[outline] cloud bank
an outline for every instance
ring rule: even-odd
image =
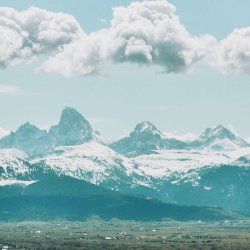
[[[192,36],[181,22],[177,15],[175,6],[164,0],[148,0],[140,2],[134,2],[126,7],[113,7],[113,16],[109,27],[89,34],[85,33],[74,17],[63,13],[57,13],[32,7],[25,11],[19,12],[10,8],[0,8],[0,67],[5,67],[18,63],[23,60],[29,60],[43,54],[49,55],[40,67],[41,72],[54,72],[65,76],[90,75],[100,74],[104,64],[108,62],[119,63],[127,62],[145,65],[159,65],[165,73],[173,72],[177,73],[189,71],[195,65],[200,62],[209,64],[225,73],[235,72],[240,73],[250,73],[250,28],[236,29],[224,39],[220,41],[208,34],[197,36]]]
[[[181,23],[178,16],[175,15],[176,8],[164,0],[156,1],[133,2],[127,7],[119,7],[113,8],[113,17],[109,28],[100,30],[87,36],[83,36],[71,43],[64,46],[62,50],[56,55],[52,57],[41,66],[41,70],[47,72],[56,72],[68,76],[76,75],[95,74],[99,72],[102,64],[107,61],[112,61],[116,63],[131,62],[149,65],[160,65],[165,72],[182,72],[187,70],[194,64],[204,58],[207,52],[207,48],[209,48],[215,43],[215,39],[211,36],[207,35],[193,38]]]

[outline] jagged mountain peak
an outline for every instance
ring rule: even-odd
[[[8,135],[0,139],[0,148],[5,149],[15,148],[25,152],[26,153],[31,156],[38,155],[42,155],[50,150],[51,143],[50,139],[46,130],[42,130],[28,122],[27,122],[23,124],[14,132],[13,131]]]
[[[35,133],[40,131],[40,129],[39,128],[29,122],[27,122],[23,124],[17,129],[16,133],[30,133],[28,132]]]
[[[239,136],[233,133],[233,132],[222,125],[218,125],[215,127],[211,128],[207,128],[203,134],[195,141],[191,144],[203,148],[210,147],[210,148],[218,150],[227,149],[234,149],[238,147],[243,147],[248,146],[247,142],[245,141]]]
[[[232,132],[230,130],[221,124],[220,124],[216,126],[212,128],[211,127],[211,131],[213,131],[215,133],[228,132]]]
[[[62,119],[69,117],[83,117],[82,114],[75,109],[71,107],[67,106],[62,110],[61,116],[61,120]]]
[[[79,123],[79,126],[84,123],[85,124],[87,124],[90,128],[90,125],[88,121],[84,118],[82,114],[77,111],[76,109],[69,107],[65,107],[62,112],[59,123],[60,126],[67,125],[75,123]]]
[[[232,138],[239,137],[233,133],[233,132],[222,125],[220,124],[215,127],[211,128],[207,128],[203,134],[198,138],[201,139],[206,139],[213,136],[213,137],[226,138]]]
[[[232,133],[230,130],[223,126],[223,125],[220,124],[216,126],[211,128],[208,128],[201,134],[200,139],[206,138],[210,136],[223,135],[223,134],[226,135]]]
[[[88,121],[76,110],[70,107],[65,107],[61,114],[59,123],[56,125],[50,128],[49,132],[42,130],[28,122],[21,125],[17,130],[10,133],[11,134],[0,139],[0,148],[16,148],[24,151],[33,157],[39,155],[43,155],[51,152],[52,149],[57,146],[66,146],[77,145],[85,143],[95,139],[100,142],[99,135],[96,135]]]
[[[94,133],[92,128],[89,122],[85,119],[83,115],[73,108],[69,107],[66,107],[62,112],[59,123],[60,124],[53,126],[48,133],[54,137],[56,141],[56,145],[64,146],[71,145],[78,145],[88,141],[92,140],[94,136]]]
[[[173,138],[167,138],[161,131],[157,129],[155,125],[147,121],[145,121],[136,125],[135,129],[127,136],[120,139],[110,144],[110,147],[117,152],[125,155],[131,157],[148,154],[155,154],[156,150],[171,149],[185,149],[186,143]]]
[[[142,134],[153,135],[157,135],[161,137],[163,137],[163,135],[161,131],[157,129],[155,125],[148,121],[144,121],[136,125],[135,129],[131,133],[130,135],[137,135]]]
[[[217,125],[214,129],[219,131],[222,130],[226,129],[222,124],[218,124],[220,125]]]

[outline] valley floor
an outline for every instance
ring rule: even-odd
[[[188,222],[182,223],[174,221],[148,222],[120,221],[121,220],[102,221],[97,218],[93,218],[85,222],[71,222],[59,221],[46,223],[40,222],[0,223],[0,249],[77,249],[96,250],[129,249],[151,250],[174,249],[206,249],[229,249],[233,250],[238,249],[250,249],[250,221],[229,221],[205,223],[201,222]]]

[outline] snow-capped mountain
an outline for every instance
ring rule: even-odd
[[[134,157],[134,156],[150,154],[156,150],[163,149],[181,149],[185,147],[185,143],[176,139],[166,138],[161,131],[160,131],[151,123],[145,120],[144,122],[137,124],[134,130],[128,136],[110,144],[111,148],[120,153],[129,157]]]
[[[52,140],[45,130],[41,130],[35,126],[30,124],[31,123],[27,122],[19,127],[16,132],[12,132],[8,135],[0,139],[0,148],[13,148],[18,149],[25,152],[30,155],[38,155],[42,154],[47,153],[49,152],[52,146]]]
[[[246,147],[250,145],[240,137],[236,135],[228,129],[222,126],[223,125],[218,125],[218,126],[214,128],[210,128],[206,129],[204,133],[196,140],[189,144],[189,148],[199,149],[208,148],[216,151],[225,150],[234,150],[242,147]]]
[[[42,130],[28,122],[22,125],[18,128],[16,132],[12,132],[8,135],[0,139],[0,148],[15,148],[21,150],[25,152],[31,157],[38,157],[46,155],[52,152],[55,147],[60,146],[75,145],[79,145],[89,141],[94,140],[100,141],[99,136],[95,133],[87,120],[78,112],[74,108],[66,107],[62,112],[60,120],[58,124],[51,127],[49,132]]]
[[[25,152],[31,157],[34,158],[45,156],[53,152],[54,148],[60,146],[71,146],[84,144],[84,143],[93,141],[102,142],[99,135],[93,130],[90,124],[79,112],[72,108],[66,107],[62,112],[59,123],[51,127],[48,133],[46,130],[42,130],[28,122],[20,126],[16,132],[12,132],[8,135],[0,139],[0,148],[15,148]],[[233,150],[249,146],[249,144],[241,138],[221,125],[220,125],[215,128],[209,128],[197,139],[191,142],[185,142],[174,138],[170,138],[165,135],[151,123],[146,121],[136,125],[134,129],[129,135],[109,144],[110,147],[118,153],[122,154],[128,157],[133,157],[141,155],[145,155],[154,153],[158,150],[181,150],[185,149],[192,150],[208,149],[216,151]]]
[[[117,153],[108,147],[96,142],[91,142],[76,146],[65,146],[56,148],[52,154],[42,159],[36,159],[32,161],[32,164],[39,166],[46,171],[52,171],[58,175],[64,175],[87,181],[99,185],[103,185],[106,187],[117,190],[126,189],[137,186],[148,187],[150,184],[150,178],[138,170],[135,162]]]
[[[248,205],[250,186],[249,187],[250,166],[246,159],[242,165],[242,155],[250,155],[250,149],[248,148],[232,152],[233,151],[218,153],[212,151],[168,150],[161,150],[154,154],[129,158],[121,155],[104,145],[93,142],[81,145],[73,146],[65,146],[56,148],[52,154],[43,158],[33,160],[29,162],[25,159],[25,154],[19,151],[11,152],[9,150],[1,151],[0,186],[13,185],[13,184],[28,185],[44,179],[47,175],[58,176],[67,176],[79,180],[86,181],[99,186],[129,194],[137,194],[144,195],[159,199],[165,202],[194,205],[215,205],[246,213],[250,213],[250,209]],[[204,198],[196,199],[199,195]],[[188,202],[186,197],[189,197]]]
[[[158,130],[154,125],[149,122],[142,122],[136,126],[134,130],[129,135],[118,140],[110,144],[111,148],[120,153],[129,157],[133,157],[141,155],[145,155],[155,153],[157,153],[157,150],[184,150],[182,149],[191,150],[199,150],[208,149],[214,151],[222,151],[235,150],[240,148],[249,147],[250,145],[240,137],[236,135],[228,129],[220,125],[214,128],[209,128],[205,130],[205,132],[193,141],[182,141],[176,138],[171,138],[167,135]]]
[[[0,148],[16,148],[14,149],[0,149],[0,186],[17,184],[28,185],[50,176],[66,176],[71,178],[125,193],[145,195],[160,199],[165,202],[175,202],[180,203],[184,201],[191,205],[217,205],[238,211],[250,213],[250,209],[247,205],[250,189],[249,185],[250,167],[250,147],[244,140],[234,134],[229,130],[220,125],[212,129],[208,129],[196,140],[192,142],[184,142],[174,139],[168,138],[150,122],[143,122],[137,125],[129,135],[109,145],[102,143],[87,120],[78,112],[71,108],[64,108],[58,125],[54,126],[47,132],[27,123],[23,125],[16,131],[0,140]],[[203,197],[196,201],[195,196]],[[189,197],[188,203],[185,197]]]
[[[26,160],[27,156],[26,154],[21,151],[13,149],[9,150],[0,150],[0,186],[10,185],[17,184],[21,184],[23,185],[33,183],[34,176],[33,176],[31,172],[32,172],[31,164]]]

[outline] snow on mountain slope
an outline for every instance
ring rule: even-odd
[[[150,186],[150,181],[136,167],[135,162],[118,154],[111,149],[101,144],[95,142],[91,142],[76,146],[65,146],[56,148],[53,154],[45,158],[34,160],[32,164],[42,164],[46,168],[51,169],[58,174],[62,174],[76,178],[85,180],[94,184],[111,183],[116,189],[121,184]]]
[[[250,154],[250,147],[246,148],[242,148],[234,151],[221,151],[217,152],[212,150],[160,150],[156,151],[156,154],[147,155],[139,156],[132,159],[138,163],[138,169],[146,175],[157,178],[164,178],[168,177],[174,173],[182,175],[186,173],[191,170],[198,170],[204,167],[218,166],[218,165],[231,163],[236,160],[240,157],[245,155]]]
[[[1,180],[0,178],[0,187],[7,186],[15,185],[26,186],[30,185],[38,181],[31,181],[15,180]]]
[[[249,147],[249,144],[240,137],[239,136],[234,134],[233,132],[226,128],[221,125],[219,125],[214,128],[210,128],[206,129],[204,133],[196,140],[190,143],[189,146],[190,149],[210,149],[215,151],[236,150],[240,148]]]
[[[212,150],[157,150],[155,154],[139,156],[132,158],[128,158],[117,153],[106,146],[95,142],[91,142],[76,146],[65,146],[56,148],[53,154],[44,158],[33,160],[32,164],[42,166],[41,169],[46,172],[52,172],[58,175],[64,175],[87,181],[99,185],[118,190],[137,187],[141,186],[155,189],[159,189],[159,184],[171,179],[177,183],[184,180],[191,182],[196,183],[199,177],[199,172],[205,168],[218,167],[224,164],[229,164],[242,156],[250,154],[250,148],[244,148],[233,151],[224,151],[216,152]]]
[[[15,157],[18,158],[22,159],[24,160],[28,158],[28,155],[24,152],[20,150],[13,148],[9,148],[11,149],[0,149],[0,155],[3,155],[15,158]]]
[[[233,159],[231,163],[230,161],[230,165],[244,167],[250,167],[250,152],[249,148],[245,148],[245,149],[232,152],[231,155],[232,160]]]
[[[121,189],[142,186],[157,189],[157,183],[174,178],[177,182],[184,179],[195,182],[199,177],[199,173],[203,168],[219,166],[223,164],[240,165],[244,164],[250,166],[249,158],[244,157],[250,154],[250,148],[241,148],[233,151],[229,151],[199,150],[156,150],[154,154],[138,156],[133,158],[128,158],[117,153],[105,145],[94,142],[90,142],[81,145],[73,146],[61,146],[56,148],[51,155],[28,162],[25,153],[17,150],[0,150],[0,180],[9,180],[14,183],[15,181],[34,181],[39,174],[44,173],[50,173],[58,175],[64,175],[88,181],[94,184],[102,185],[114,189]]]
[[[137,124],[133,131],[127,136],[114,142],[109,145],[112,149],[119,153],[131,158],[136,156],[143,155],[152,154],[155,150],[162,149],[183,149],[187,144],[174,138],[168,138],[151,123],[145,120],[144,122]]]
[[[135,129],[127,136],[108,145],[117,152],[129,157],[143,156],[147,155],[152,154],[157,150],[201,150],[205,149],[208,150],[212,150],[215,152],[232,151],[237,150],[241,148],[249,147],[249,144],[240,137],[221,125],[219,125],[213,128],[209,128],[197,138],[192,141],[183,139],[179,140],[174,134],[171,139],[170,134],[164,134],[160,131],[152,124],[149,122],[143,122],[136,125]]]
[[[30,169],[30,165],[26,159],[27,155],[23,152],[15,149],[6,149],[4,150],[0,150],[0,180],[14,180],[18,177],[19,178],[25,178],[29,175]]]
[[[0,148],[2,149],[15,148],[23,151],[30,155],[41,155],[45,154],[49,152],[52,145],[52,139],[50,138],[45,130],[42,130],[28,122],[19,127],[16,132],[12,132],[8,135],[0,139]]]
[[[165,132],[164,135],[167,139],[172,139],[172,138],[176,139],[180,141],[187,142],[191,142],[197,139],[198,137],[198,135],[191,133],[180,134],[176,132]]]
[[[160,138],[164,138],[164,136],[161,131],[160,131],[151,123],[147,121],[144,121],[144,122],[137,124],[133,132],[132,133],[138,136],[138,135],[141,136],[143,134],[151,135],[155,136],[158,136]]]
[[[240,145],[239,145],[227,138],[223,138],[225,139],[216,139],[211,142],[208,146],[208,148],[212,149],[225,150],[235,150],[241,147]]]

